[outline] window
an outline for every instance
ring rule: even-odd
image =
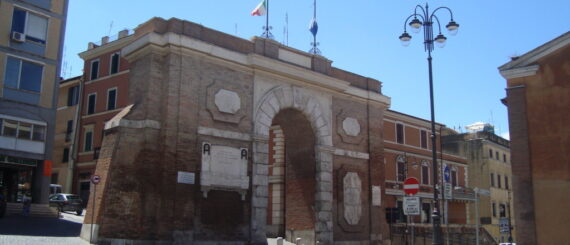
[[[93,114],[95,113],[96,95],[95,93],[88,95],[88,100],[87,105],[88,103],[87,110],[87,114]]]
[[[39,125],[33,125],[33,131],[32,140],[39,141],[43,141],[45,140],[46,128],[45,126]]]
[[[71,136],[73,129],[73,120],[68,120],[67,123],[66,133],[65,142],[69,142],[71,140]]]
[[[64,148],[63,153],[62,159],[62,163],[67,163],[69,160],[69,148]]]
[[[491,149],[489,149],[489,157],[492,158],[493,158],[493,150]]]
[[[24,90],[38,93],[41,92],[41,85],[43,69],[43,65],[22,60],[14,57],[8,56],[7,59],[6,70],[4,80],[4,86],[7,87],[20,90]]]
[[[497,151],[496,150],[495,155],[496,160],[499,160],[499,152]]]
[[[421,148],[427,149],[428,145],[427,147],[427,132],[425,130],[421,130],[420,132],[421,138],[420,142],[421,146]]]
[[[51,176],[51,184],[57,184],[58,182],[58,173],[53,173]]]
[[[48,19],[44,17],[40,16],[18,8],[14,8],[12,19],[12,24],[11,31],[25,34],[26,40],[29,40],[43,44],[47,43],[46,42]]]
[[[497,174],[497,187],[499,188],[503,187],[501,185],[501,175]]]
[[[24,139],[28,139],[28,141],[31,137],[32,124],[28,123],[20,122],[19,121],[18,134],[17,138]]]
[[[407,221],[407,216],[404,214],[403,209],[403,201],[397,201],[397,206],[399,215],[398,220],[401,224],[402,223]]]
[[[91,62],[90,79],[90,80],[94,80],[98,78],[99,76],[99,60],[95,60]]]
[[[452,186],[456,186],[458,185],[457,170],[454,166],[451,171],[451,180]]]
[[[116,100],[117,90],[116,88],[112,88],[107,91],[107,110],[114,110],[116,107]]]
[[[505,204],[500,204],[499,207],[499,216],[502,217],[506,217],[506,208]]]
[[[507,189],[508,191],[509,187],[509,183],[508,176],[505,176],[505,189]]]
[[[493,202],[492,205],[492,216],[495,217],[496,217],[496,203]]]
[[[4,119],[0,119],[0,131],[2,136],[20,138],[18,139],[41,141],[45,141],[45,126],[25,122],[21,122],[14,120]]]
[[[119,63],[120,57],[119,53],[115,53],[111,55],[111,60],[110,64],[111,64],[110,70],[110,74],[114,74],[118,72],[119,68]]]
[[[397,181],[405,181],[406,177],[406,162],[404,157],[402,156],[398,156],[396,161],[397,163]]]
[[[68,90],[67,106],[72,106],[78,104],[79,94],[79,86],[72,86],[74,87],[70,87]]]
[[[430,223],[431,211],[431,207],[430,203],[422,203],[421,218],[421,222],[424,223]]]
[[[396,124],[396,133],[397,143],[402,144],[404,143],[404,128],[403,124],[398,124],[400,123]]]
[[[18,121],[16,121],[4,119],[3,122],[2,136],[12,137],[16,137],[18,124]]]
[[[495,187],[494,176],[494,174],[492,173],[490,173],[490,178],[491,184],[490,182],[491,186],[491,187]]]
[[[84,140],[84,152],[88,152],[92,151],[93,136],[93,132],[92,129],[86,129]]]
[[[427,161],[422,161],[422,166],[421,170],[422,178],[422,184],[429,185],[429,165]]]

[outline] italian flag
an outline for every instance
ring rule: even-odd
[[[252,16],[261,16],[265,15],[267,11],[266,4],[266,0],[262,0],[257,6],[251,13]]]

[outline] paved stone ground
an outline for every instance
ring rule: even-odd
[[[0,219],[0,244],[21,245],[70,245],[87,245],[89,243],[79,238],[82,223],[84,217],[75,215],[70,213],[62,213],[62,217],[58,218],[25,217],[20,215],[10,215]]]

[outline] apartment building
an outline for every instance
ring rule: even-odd
[[[386,206],[388,207],[387,218],[394,223],[403,223],[430,224],[432,220],[431,215],[433,207],[433,193],[435,184],[441,187],[443,171],[447,166],[450,172],[449,180],[453,188],[451,197],[444,199],[440,196],[442,219],[442,224],[448,223],[453,224],[466,224],[468,215],[467,203],[474,200],[471,194],[466,194],[462,190],[469,185],[469,171],[466,158],[460,155],[441,153],[440,139],[441,131],[445,126],[436,122],[436,145],[438,160],[438,176],[438,182],[434,183],[433,174],[431,132],[431,122],[426,120],[392,110],[387,110],[384,119],[384,139],[385,177]],[[407,177],[415,177],[420,183],[418,195],[421,199],[421,214],[417,216],[406,217],[403,212],[403,183]]]
[[[89,199],[90,178],[94,171],[101,147],[105,122],[113,117],[127,105],[129,100],[128,95],[129,63],[121,56],[121,49],[132,40],[128,30],[124,30],[112,37],[103,37],[99,43],[88,43],[88,49],[78,55],[84,60],[84,73],[82,78],[81,107],[79,111],[80,117],[80,122],[77,128],[78,132],[75,152],[77,156],[74,169],[72,191],[80,195],[84,201]]]
[[[79,76],[63,80],[59,84],[59,94],[55,130],[55,134],[53,150],[53,169],[51,179],[51,184],[56,184],[62,186],[63,193],[70,193],[72,188],[73,172],[75,165],[76,154],[74,154],[74,149],[77,132],[77,128],[79,121],[79,106],[82,76]]]
[[[31,195],[33,203],[47,203],[49,185],[52,174],[52,152],[55,126],[58,86],[68,2],[67,0],[0,0],[0,186],[0,190],[7,198],[8,202],[18,202],[22,200],[23,195]]]
[[[510,142],[494,133],[494,127],[487,123],[475,123],[466,127],[468,133],[445,133],[442,138],[444,151],[446,153],[462,155],[468,158],[470,186],[472,189],[478,188],[480,194],[479,199],[478,206],[474,203],[469,203],[469,224],[476,224],[477,214],[479,217],[479,224],[482,225],[497,243],[509,241],[510,236],[513,242],[515,239],[515,225],[513,217],[516,211],[511,204],[513,199],[512,184],[513,179],[512,174],[510,150]]]

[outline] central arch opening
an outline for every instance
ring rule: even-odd
[[[315,135],[309,121],[301,111],[294,109],[282,109],[274,118],[270,129],[269,148],[269,171],[268,176],[269,184],[268,188],[269,200],[267,220],[268,228],[268,237],[284,237],[289,241],[293,241],[297,238],[302,238],[304,242],[314,241],[315,213],[314,207],[315,202],[316,170],[315,148],[316,140]]]

